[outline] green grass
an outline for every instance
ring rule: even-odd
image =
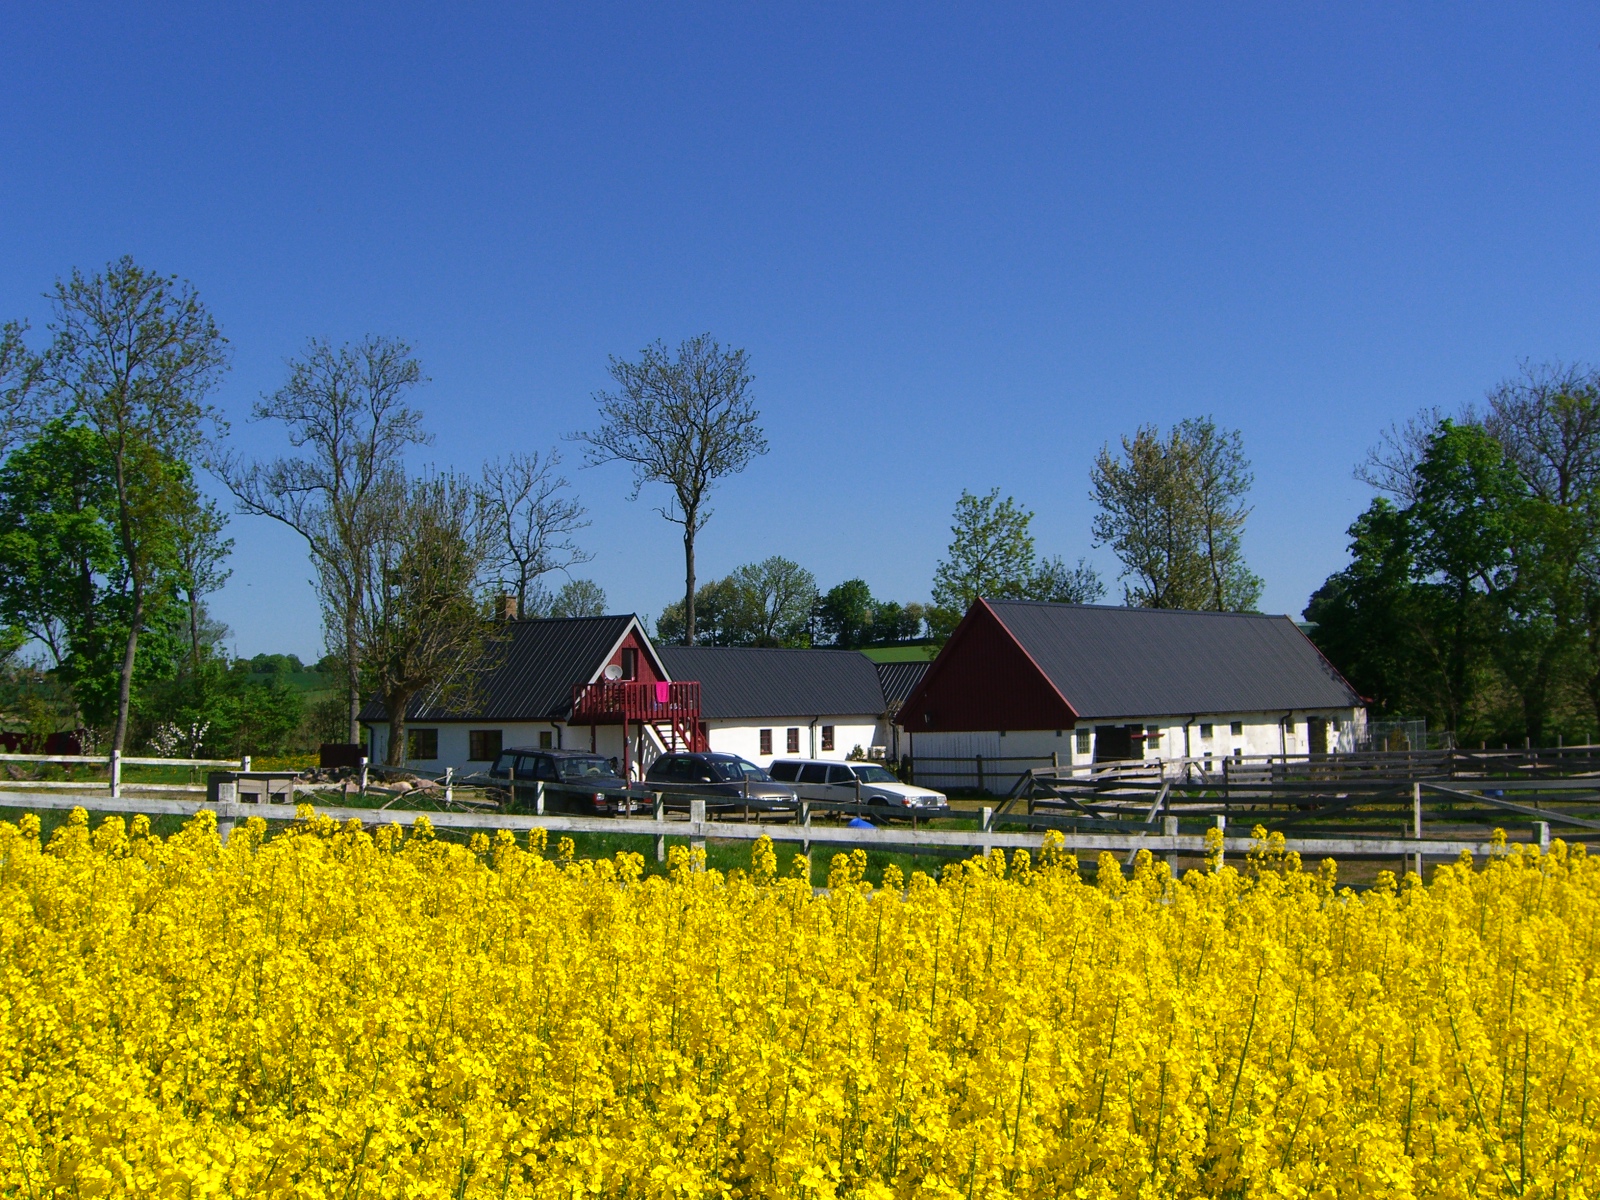
[[[937,655],[939,647],[935,645],[924,645],[912,644],[862,648],[861,652],[875,662],[884,663],[932,661]]]

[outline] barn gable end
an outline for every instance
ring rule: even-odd
[[[983,731],[1001,729],[1062,729],[1074,727],[1078,714],[984,600],[977,600],[899,712],[898,723],[911,733]]]

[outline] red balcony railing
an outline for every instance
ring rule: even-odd
[[[626,720],[644,723],[683,722],[698,724],[700,717],[700,682],[694,681],[665,683],[601,680],[592,683],[574,686],[572,722]]]
[[[680,746],[692,750],[707,749],[706,734],[700,718],[700,682],[694,681],[665,683],[601,680],[574,687],[571,723],[614,723],[648,725],[654,727],[664,746],[675,750]]]

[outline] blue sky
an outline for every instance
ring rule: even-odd
[[[1090,543],[1089,465],[1096,450],[1139,425],[1206,413],[1242,432],[1257,475],[1246,545],[1269,611],[1300,612],[1311,590],[1346,560],[1344,530],[1368,498],[1350,470],[1386,423],[1423,407],[1471,402],[1523,360],[1596,358],[1600,17],[1592,7],[1395,5],[826,7],[110,6],[10,4],[0,27],[0,317],[48,318],[41,294],[58,275],[123,255],[194,281],[234,344],[234,368],[215,398],[247,451],[276,452],[279,434],[246,418],[309,336],[399,335],[414,344],[433,382],[417,397],[437,438],[421,462],[471,469],[508,449],[546,449],[590,422],[608,356],[706,331],[749,352],[772,452],[721,491],[698,555],[704,579],[770,553],[794,557],[830,584],[860,575],[884,598],[925,599],[959,491],[999,486],[1035,511],[1040,550],[1116,566]],[[236,518],[233,578],[214,603],[240,651],[320,652],[320,629],[302,547],[267,521]],[[584,539],[614,608],[653,613],[681,592],[681,544],[645,498],[630,504],[625,468],[581,469],[569,447],[570,474],[594,520]]]

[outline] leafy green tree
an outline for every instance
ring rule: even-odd
[[[623,461],[633,469],[633,500],[647,483],[666,483],[673,498],[657,512],[670,522],[682,525],[685,557],[685,590],[681,634],[684,644],[694,644],[699,627],[694,539],[712,515],[707,499],[718,481],[743,471],[753,459],[769,450],[749,390],[752,381],[744,350],[725,350],[708,333],[683,342],[674,355],[659,341],[645,348],[636,363],[612,357],[608,368],[618,390],[596,393],[601,423],[597,429],[574,436],[587,446],[586,457],[591,466]]]
[[[759,562],[746,564],[736,569],[728,578],[733,598],[733,608],[725,623],[725,634],[732,644],[763,646],[803,646],[809,644],[808,624],[817,601],[818,591],[814,575],[798,564],[780,556],[771,556]]]
[[[1028,587],[1028,598],[1066,604],[1092,604],[1102,599],[1105,593],[1105,586],[1098,573],[1082,557],[1070,568],[1057,556],[1040,562]]]
[[[572,579],[563,584],[551,601],[549,615],[556,617],[588,617],[604,615],[607,607],[606,596],[602,587],[593,581],[584,579]]]
[[[836,585],[823,596],[817,606],[817,622],[822,640],[838,648],[853,648],[867,645],[872,639],[878,606],[866,581],[852,578]]]
[[[125,636],[111,746],[120,752],[128,730],[139,637],[175,574],[178,516],[195,503],[191,465],[200,453],[205,423],[214,415],[205,400],[227,364],[227,343],[191,285],[146,271],[126,257],[89,277],[77,271],[54,287],[53,341],[40,369],[45,382],[65,402],[69,419],[91,431],[101,442],[109,464],[114,542],[126,588]]]
[[[1573,656],[1572,630],[1560,618],[1567,575],[1559,565],[1573,557],[1569,542],[1577,535],[1560,508],[1535,495],[1499,443],[1483,426],[1442,419],[1408,468],[1412,475],[1394,490],[1412,500],[1403,509],[1380,497],[1350,529],[1352,563],[1318,589],[1306,611],[1319,646],[1381,713],[1421,716],[1467,737],[1520,730],[1534,740],[1542,738]],[[1503,712],[1502,694],[1515,697],[1515,716]]]
[[[935,569],[932,604],[926,616],[935,637],[945,639],[975,600],[981,597],[992,599],[1029,599],[1070,603],[1087,603],[1099,598],[1104,590],[1096,573],[1081,558],[1075,568],[1067,568],[1060,558],[1040,560],[1035,557],[1035,541],[1029,528],[1034,514],[1009,497],[1001,499],[998,487],[981,497],[964,490],[956,505],[947,555]]]
[[[933,622],[942,636],[946,636],[977,598],[1005,599],[1025,597],[1036,574],[1035,542],[1029,528],[1033,514],[1009,497],[1001,499],[998,487],[980,497],[964,489],[957,502],[947,555],[935,568],[933,587]]]
[[[1132,581],[1125,586],[1125,603],[1147,607],[1226,611],[1252,611],[1259,599],[1261,580],[1244,565],[1241,534],[1250,509],[1243,502],[1253,481],[1238,432],[1219,429],[1209,417],[1182,421],[1164,438],[1155,426],[1141,426],[1132,437],[1123,437],[1120,455],[1102,447],[1091,472],[1092,497],[1099,507],[1093,526],[1097,544],[1112,547]]]
[[[46,426],[40,436],[10,453],[0,470],[0,613],[13,638],[35,640],[47,650],[55,667],[65,666],[75,653],[80,657],[103,623],[113,621],[123,591],[114,520],[116,506],[111,466],[104,442],[89,430],[57,420]]]
[[[696,593],[696,609],[702,621],[698,641],[708,645],[737,646],[803,646],[809,644],[808,625],[818,597],[813,574],[791,561],[774,555],[762,561],[741,566],[725,578],[702,586]],[[666,606],[657,622],[657,637],[669,641],[684,637],[684,611],[681,602]]]
[[[24,339],[28,327],[23,323],[12,321],[0,324],[0,455],[7,453],[19,442],[36,433],[44,416],[37,389],[41,365],[39,358],[30,352]]]
[[[695,607],[698,625],[696,643],[714,646],[736,644],[728,639],[738,634],[731,620],[738,603],[731,580],[723,578],[700,585],[695,592]],[[672,602],[663,608],[656,621],[656,638],[662,642],[687,644],[685,603],[681,600]]]

